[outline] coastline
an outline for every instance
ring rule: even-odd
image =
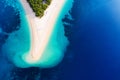
[[[44,51],[47,45],[53,31],[55,23],[60,12],[65,3],[65,0],[59,0],[61,1],[56,0],[52,0],[52,1],[48,8],[45,10],[44,15],[42,18],[39,18],[35,16],[35,13],[34,13],[29,5],[29,3],[25,0],[20,0],[21,3],[25,11],[27,20],[28,20],[30,30],[31,42],[31,47],[29,53],[26,54],[26,59],[28,63],[35,63],[41,59],[39,58],[41,58]]]

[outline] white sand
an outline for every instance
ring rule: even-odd
[[[25,0],[20,0],[20,1],[22,5],[25,10],[27,19],[28,19],[30,31],[31,33],[31,48],[28,54],[27,58],[29,62],[33,62],[33,63],[39,60],[42,55],[44,50],[45,50],[46,47],[50,37],[56,21],[59,14],[65,2],[65,0],[52,0],[52,1],[50,5],[46,10],[43,17],[41,18],[36,17],[35,14],[30,7],[27,1]]]

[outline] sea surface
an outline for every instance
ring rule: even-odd
[[[55,67],[47,69],[42,69],[33,67],[29,68],[21,68],[15,67],[15,66],[6,55],[10,53],[8,52],[13,49],[17,51],[23,52],[27,52],[29,49],[30,44],[29,35],[29,30],[27,22],[24,15],[24,12],[20,4],[17,0],[0,0],[0,80],[120,80],[120,4],[120,0],[74,0],[72,7],[61,20],[62,20],[62,25],[64,25],[65,29],[65,34],[69,41],[69,45],[66,50],[64,58],[60,64]],[[24,26],[20,24],[24,22]],[[14,51],[10,56],[14,55]],[[19,40],[23,40],[20,42],[19,44]],[[64,12],[65,9],[61,10]],[[22,39],[20,38],[24,38],[24,40]],[[13,44],[9,44],[9,42],[11,43]],[[16,34],[19,33],[21,34]]]

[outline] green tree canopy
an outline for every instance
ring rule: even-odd
[[[44,12],[50,4],[51,2],[51,0],[27,0],[31,7],[35,13],[36,16],[38,17],[42,17],[44,14]]]

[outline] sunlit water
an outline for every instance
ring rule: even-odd
[[[64,19],[62,19],[63,23],[65,27],[65,31],[67,31],[66,35],[68,36],[69,42],[70,43],[66,52],[63,60],[59,65],[55,67],[50,69],[46,69],[30,68],[24,69],[16,68],[9,62],[5,60],[7,59],[2,59],[4,55],[0,56],[1,57],[0,64],[4,65],[0,67],[0,72],[1,73],[0,80],[1,78],[4,80],[8,80],[8,78],[11,80],[38,80],[88,80],[120,80],[120,13],[120,4],[119,6],[120,2],[119,0],[74,0],[73,8],[71,9],[70,14],[66,15]],[[17,15],[11,15],[15,13],[14,12],[13,8],[8,7],[10,8],[4,10],[3,6],[4,4],[0,2],[1,13],[0,14],[0,26],[2,26],[1,30],[7,33],[11,33],[17,30],[17,32],[19,28],[18,26],[16,30],[16,27],[19,22],[19,16]],[[2,46],[5,42],[9,35],[7,34],[0,34],[0,46]],[[14,25],[10,24],[6,24],[6,23],[11,21],[15,22],[14,23]],[[11,25],[15,28],[6,27],[4,26],[8,26]],[[3,13],[5,16],[7,17],[3,17]],[[8,11],[10,16],[8,16]],[[6,75],[8,77],[3,77]],[[5,74],[8,73],[7,75]]]

